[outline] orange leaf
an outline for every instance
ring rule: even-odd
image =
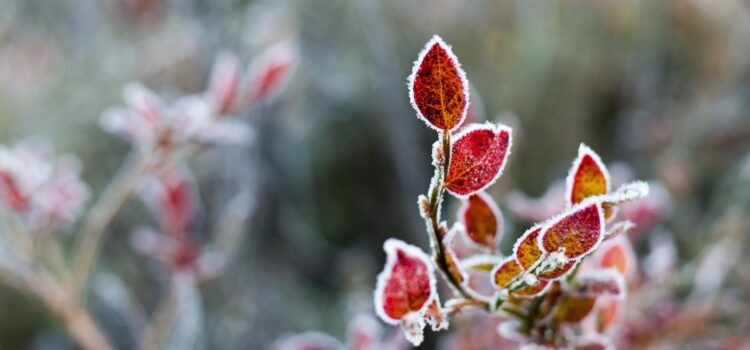
[[[561,301],[555,314],[555,318],[560,322],[571,323],[577,323],[584,319],[591,311],[596,303],[596,297],[580,296],[568,296]]]
[[[524,271],[520,265],[513,257],[509,257],[499,264],[492,272],[493,280],[496,287],[501,288],[505,288],[520,275]]]
[[[518,240],[517,240],[513,250],[516,259],[523,268],[523,269],[528,270],[534,267],[539,262],[543,254],[539,247],[538,236],[542,229],[543,225],[542,224],[538,224],[527,230]]]
[[[412,73],[409,78],[409,84],[410,100],[418,115],[422,119],[430,126],[438,130],[451,130],[460,124],[465,117],[467,112],[469,96],[468,82],[458,60],[449,47],[439,36],[434,36],[426,45],[415,62]]]
[[[492,249],[496,248],[499,233],[501,226],[501,217],[500,212],[492,198],[483,192],[479,192],[468,197],[459,211],[459,216],[463,222],[468,236],[472,242],[485,246]]]
[[[566,201],[569,206],[580,203],[585,199],[593,196],[605,194],[609,192],[611,185],[608,171],[598,155],[594,151],[584,144],[580,144],[578,152],[578,155],[571,169],[567,178],[566,195]]]
[[[456,196],[466,196],[477,192],[487,187],[499,177],[506,162],[512,142],[511,129],[503,124],[494,125],[489,123],[481,125],[472,125],[457,135],[451,146],[451,157],[445,183],[445,188]]]
[[[549,222],[543,230],[540,240],[542,250],[548,253],[557,252],[562,252],[569,259],[573,259],[583,255],[591,251],[601,242],[603,235],[604,221],[603,212],[601,206],[598,202],[585,202],[580,205],[574,207],[570,209],[565,213]]]

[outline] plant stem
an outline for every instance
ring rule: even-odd
[[[429,212],[425,219],[429,228],[435,262],[443,277],[456,292],[462,297],[473,304],[489,310],[489,304],[481,300],[475,299],[453,275],[449,272],[449,265],[445,257],[445,247],[443,243],[443,238],[440,232],[440,215],[442,199],[445,190],[444,186],[449,167],[451,151],[450,130],[444,130],[440,133],[441,141],[441,148],[444,158],[442,163],[436,162],[434,179],[429,190],[429,197],[428,202]]]
[[[79,236],[72,255],[72,272],[76,287],[75,295],[83,299],[86,293],[93,268],[103,243],[107,228],[138,187],[148,164],[145,158],[137,154],[130,157],[130,160],[125,162],[113,181],[104,191],[97,202],[93,205],[86,218],[82,232]]]

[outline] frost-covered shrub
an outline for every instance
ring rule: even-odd
[[[141,305],[130,305],[132,292],[115,276],[103,272],[107,292],[102,298],[124,313],[123,319],[149,320],[144,326],[128,325],[138,330],[130,342],[146,349],[169,347],[181,349],[187,338],[165,345],[183,310],[200,285],[221,273],[241,232],[248,210],[248,195],[242,192],[226,206],[220,225],[208,242],[198,241],[196,221],[201,212],[198,188],[185,161],[214,145],[247,142],[251,134],[251,128],[239,119],[256,105],[277,95],[289,78],[297,60],[295,51],[289,45],[281,45],[270,49],[254,62],[245,74],[237,56],[224,52],[217,56],[206,90],[195,95],[181,96],[169,103],[141,84],[131,83],[124,88],[125,107],[112,108],[103,114],[101,122],[104,129],[122,136],[134,145],[132,153],[95,203],[86,210],[89,189],[79,178],[80,166],[76,157],[67,155],[55,158],[50,148],[35,140],[23,141],[11,147],[0,147],[0,211],[2,215],[2,244],[0,248],[0,280],[36,298],[65,326],[80,348],[96,350],[113,348],[113,344],[87,310],[85,301],[97,258],[110,224],[130,198],[138,193],[153,213],[158,228],[135,228],[130,240],[135,251],[164,264],[168,273],[166,293],[152,315],[140,315]],[[60,233],[76,227],[75,222],[82,214],[84,218],[80,232],[75,233],[76,242],[69,254],[64,248]]]

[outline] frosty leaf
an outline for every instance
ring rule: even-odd
[[[539,247],[538,236],[542,229],[543,225],[541,224],[537,224],[525,232],[516,242],[513,251],[516,259],[525,270],[529,270],[535,266],[540,260],[543,254]]]
[[[151,191],[147,193],[151,205],[156,214],[163,232],[173,235],[184,235],[191,228],[198,210],[198,198],[197,189],[192,177],[186,168],[174,168],[163,171],[154,181]]]
[[[545,293],[550,285],[550,282],[542,280],[538,280],[533,283],[527,286],[512,292],[512,295],[516,297],[527,298],[533,298],[542,294]],[[532,276],[531,274],[527,276]]]
[[[123,91],[123,96],[125,101],[129,108],[146,122],[152,126],[158,125],[162,123],[164,119],[164,103],[159,97],[146,87],[138,83],[131,83],[126,85]]]
[[[585,202],[570,209],[546,225],[539,239],[542,250],[548,253],[555,252],[562,252],[569,259],[574,259],[591,251],[600,243],[603,236],[604,220],[602,209],[598,202]]]
[[[492,276],[495,286],[501,289],[506,288],[513,281],[522,273],[523,273],[523,269],[517,261],[512,257],[507,258],[492,271]]]
[[[500,212],[493,199],[483,192],[479,192],[469,196],[459,210],[459,215],[466,229],[467,234],[471,241],[480,245],[493,249],[495,249],[501,227],[501,217]]]
[[[623,301],[615,300],[610,300],[602,299],[597,302],[598,313],[597,322],[597,327],[602,331],[606,329],[616,322],[618,318],[622,307],[620,304]]]
[[[214,112],[221,116],[232,113],[238,101],[237,101],[240,91],[242,76],[242,69],[239,60],[234,54],[227,52],[221,52],[216,58],[211,74],[208,90],[208,98]]]
[[[592,310],[596,302],[596,297],[580,296],[566,296],[560,303],[554,316],[559,322],[572,323],[577,323],[584,319]]]
[[[498,257],[491,255],[476,255],[462,261],[461,264],[462,269],[467,270],[473,270],[485,272],[490,272],[501,262]]]
[[[578,296],[597,297],[613,297],[619,299],[625,298],[626,290],[624,279],[620,273],[614,269],[610,268],[609,269],[584,271],[577,275],[576,280],[576,284],[573,293]]]
[[[297,54],[294,48],[288,43],[281,43],[269,49],[253,62],[249,69],[249,77],[246,84],[246,94],[247,102],[251,104],[259,102],[261,100],[274,97],[286,84],[290,78],[297,61]]]
[[[433,36],[421,52],[414,64],[413,70],[408,80],[410,98],[412,105],[417,112],[418,116],[430,126],[438,130],[451,130],[460,125],[467,112],[469,96],[467,79],[450,47],[438,36]]]
[[[569,206],[575,205],[592,196],[601,195],[609,192],[611,185],[608,171],[598,155],[594,151],[584,144],[580,144],[578,152],[578,155],[567,177],[566,196],[566,200]]]
[[[626,233],[631,229],[635,227],[635,225],[632,221],[627,220],[623,221],[619,221],[610,226],[610,228],[605,232],[604,239],[606,241]]]
[[[385,242],[384,247],[387,257],[385,268],[378,276],[376,289],[374,294],[376,310],[380,318],[385,322],[391,324],[396,324],[409,314],[415,314],[420,320],[430,301],[435,297],[436,291],[433,267],[427,255],[418,248],[407,244],[402,241],[394,239],[390,239]]]
[[[603,242],[595,254],[597,265],[603,268],[613,268],[625,277],[629,278],[633,277],[636,271],[636,264],[637,262],[631,245],[627,237],[620,235],[610,240]]]
[[[466,196],[479,191],[488,186],[499,177],[506,162],[512,142],[511,129],[504,125],[499,124],[495,125],[489,123],[480,125],[472,125],[457,135],[451,145],[451,157],[445,183],[445,189],[458,196]]]
[[[382,331],[380,326],[375,319],[368,314],[360,314],[352,321],[350,323],[347,330],[347,340],[345,349],[352,350],[363,350],[374,349],[378,344]]]
[[[618,189],[605,195],[599,196],[603,206],[607,206],[607,207],[620,205],[632,202],[647,196],[649,192],[649,187],[648,183],[640,181],[635,181],[621,185]]]
[[[564,262],[563,262],[556,267],[544,271],[538,275],[539,279],[544,280],[557,280],[562,278],[566,276],[575,267],[578,262],[577,260],[569,260]]]

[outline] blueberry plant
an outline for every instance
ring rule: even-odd
[[[634,261],[627,239],[621,234],[634,226],[630,221],[618,219],[618,206],[646,197],[649,186],[637,180],[614,189],[606,166],[592,149],[582,144],[568,174],[565,187],[565,207],[561,212],[528,228],[515,243],[511,253],[504,257],[497,249],[503,233],[502,217],[496,203],[485,191],[502,173],[511,153],[514,133],[509,126],[493,123],[477,124],[464,122],[470,102],[467,78],[451,48],[436,35],[427,44],[416,61],[408,81],[410,99],[418,117],[438,134],[432,150],[432,162],[435,172],[426,195],[419,196],[417,204],[430,238],[430,252],[392,237],[385,242],[386,265],[378,277],[374,295],[375,311],[384,322],[400,326],[409,342],[416,346],[423,342],[423,329],[427,323],[436,331],[449,328],[449,318],[469,308],[476,308],[505,318],[498,330],[503,337],[534,346],[557,348],[606,348],[612,346],[604,331],[613,321],[626,296],[628,275],[632,273]],[[441,208],[446,192],[461,201],[457,222],[451,225],[442,219]],[[438,277],[449,286],[449,294],[441,299],[438,293]],[[595,325],[583,324],[588,315],[595,315]]]
[[[199,242],[196,221],[201,209],[197,186],[186,164],[187,160],[218,144],[247,142],[252,130],[239,118],[252,108],[276,95],[288,79],[297,59],[295,51],[286,43],[270,49],[252,63],[246,74],[237,56],[229,53],[218,54],[206,89],[196,94],[181,96],[169,103],[141,84],[128,84],[124,90],[125,107],[112,109],[103,114],[101,121],[106,130],[121,135],[134,145],[131,154],[95,203],[86,210],[89,188],[79,179],[80,167],[75,157],[67,155],[55,158],[50,148],[37,141],[23,141],[12,147],[0,147],[0,281],[32,296],[61,322],[80,348],[95,350],[111,349],[115,346],[88,310],[86,301],[97,259],[111,223],[132,196],[140,195],[152,212],[158,227],[133,230],[130,241],[137,252],[163,263],[169,273],[166,291],[162,301],[151,316],[135,315],[129,319],[144,319],[145,326],[136,329],[130,342],[144,349],[162,348],[174,325],[179,319],[179,308],[174,307],[183,295],[220,274],[229,258],[231,248],[239,237],[247,210],[247,199],[243,193],[228,206],[219,226],[209,242]],[[67,252],[60,234],[76,228],[75,221],[81,215],[85,215],[73,247]],[[115,309],[133,313],[142,309],[139,305],[114,305]]]

